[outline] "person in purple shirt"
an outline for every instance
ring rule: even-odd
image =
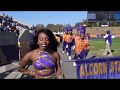
[[[106,48],[104,53],[103,54],[103,55],[107,55],[112,56],[111,48],[110,48],[112,44],[112,38],[115,38],[115,36],[111,34],[110,35],[110,30],[107,30],[106,33],[106,35],[102,37],[105,39]],[[109,53],[109,54],[108,55],[108,53]]]
[[[33,44],[34,48],[31,48],[34,50],[32,50],[25,55],[22,60],[20,60],[18,71],[22,73],[27,75],[32,76],[36,79],[60,79],[62,78],[61,73],[60,54],[59,56],[59,53],[57,51],[57,47],[58,45],[57,40],[56,40],[54,35],[51,30],[46,29],[42,29],[38,31],[36,37],[35,35]],[[35,69],[32,71],[33,70],[29,70],[25,68],[29,61],[32,61],[32,63]]]

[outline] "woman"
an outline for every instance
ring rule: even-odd
[[[20,62],[19,65],[19,69],[17,70],[21,72],[21,73],[35,77],[35,79],[53,79],[58,78],[56,79],[61,79],[61,72],[60,57],[59,53],[57,51],[57,46],[58,44],[53,33],[50,30],[44,29],[40,30],[39,30],[37,34],[34,38],[34,44],[32,46],[32,51],[28,52]],[[25,67],[29,61],[32,61],[35,68],[35,70],[33,71],[25,69]]]

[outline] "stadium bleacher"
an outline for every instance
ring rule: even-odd
[[[0,62],[1,60],[0,66],[2,65],[9,64],[9,63],[13,61],[11,60],[18,60],[19,58],[18,59],[18,54],[15,53],[18,53],[18,49],[19,49],[17,45],[18,41],[20,41],[22,43],[26,41],[27,42],[29,41],[27,37],[29,36],[28,33],[29,35],[29,31],[27,31],[31,29],[30,25],[28,25],[19,21],[15,20],[14,18],[4,14],[5,13],[1,14],[0,15],[0,47],[2,56],[1,54],[0,57]],[[21,46],[21,51],[23,51],[22,48]],[[3,64],[3,61],[7,61],[5,62]],[[25,48],[24,50],[26,51]],[[12,54],[11,52],[12,50]],[[5,57],[7,58],[4,58]]]

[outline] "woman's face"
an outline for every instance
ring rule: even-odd
[[[43,33],[40,33],[38,36],[38,42],[40,49],[45,50],[46,50],[49,44],[49,36],[48,38],[47,34]]]
[[[82,34],[80,32],[80,31],[77,31],[78,35]]]

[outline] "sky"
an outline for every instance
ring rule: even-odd
[[[48,24],[56,24],[54,25],[59,24],[63,24],[61,25],[70,24],[72,26],[76,25],[75,24],[75,23],[83,21],[83,19],[87,19],[87,11],[0,11],[0,13],[5,13],[5,15],[11,16],[15,19],[19,21],[23,22],[27,24],[36,26],[38,24],[44,24],[46,26]]]

